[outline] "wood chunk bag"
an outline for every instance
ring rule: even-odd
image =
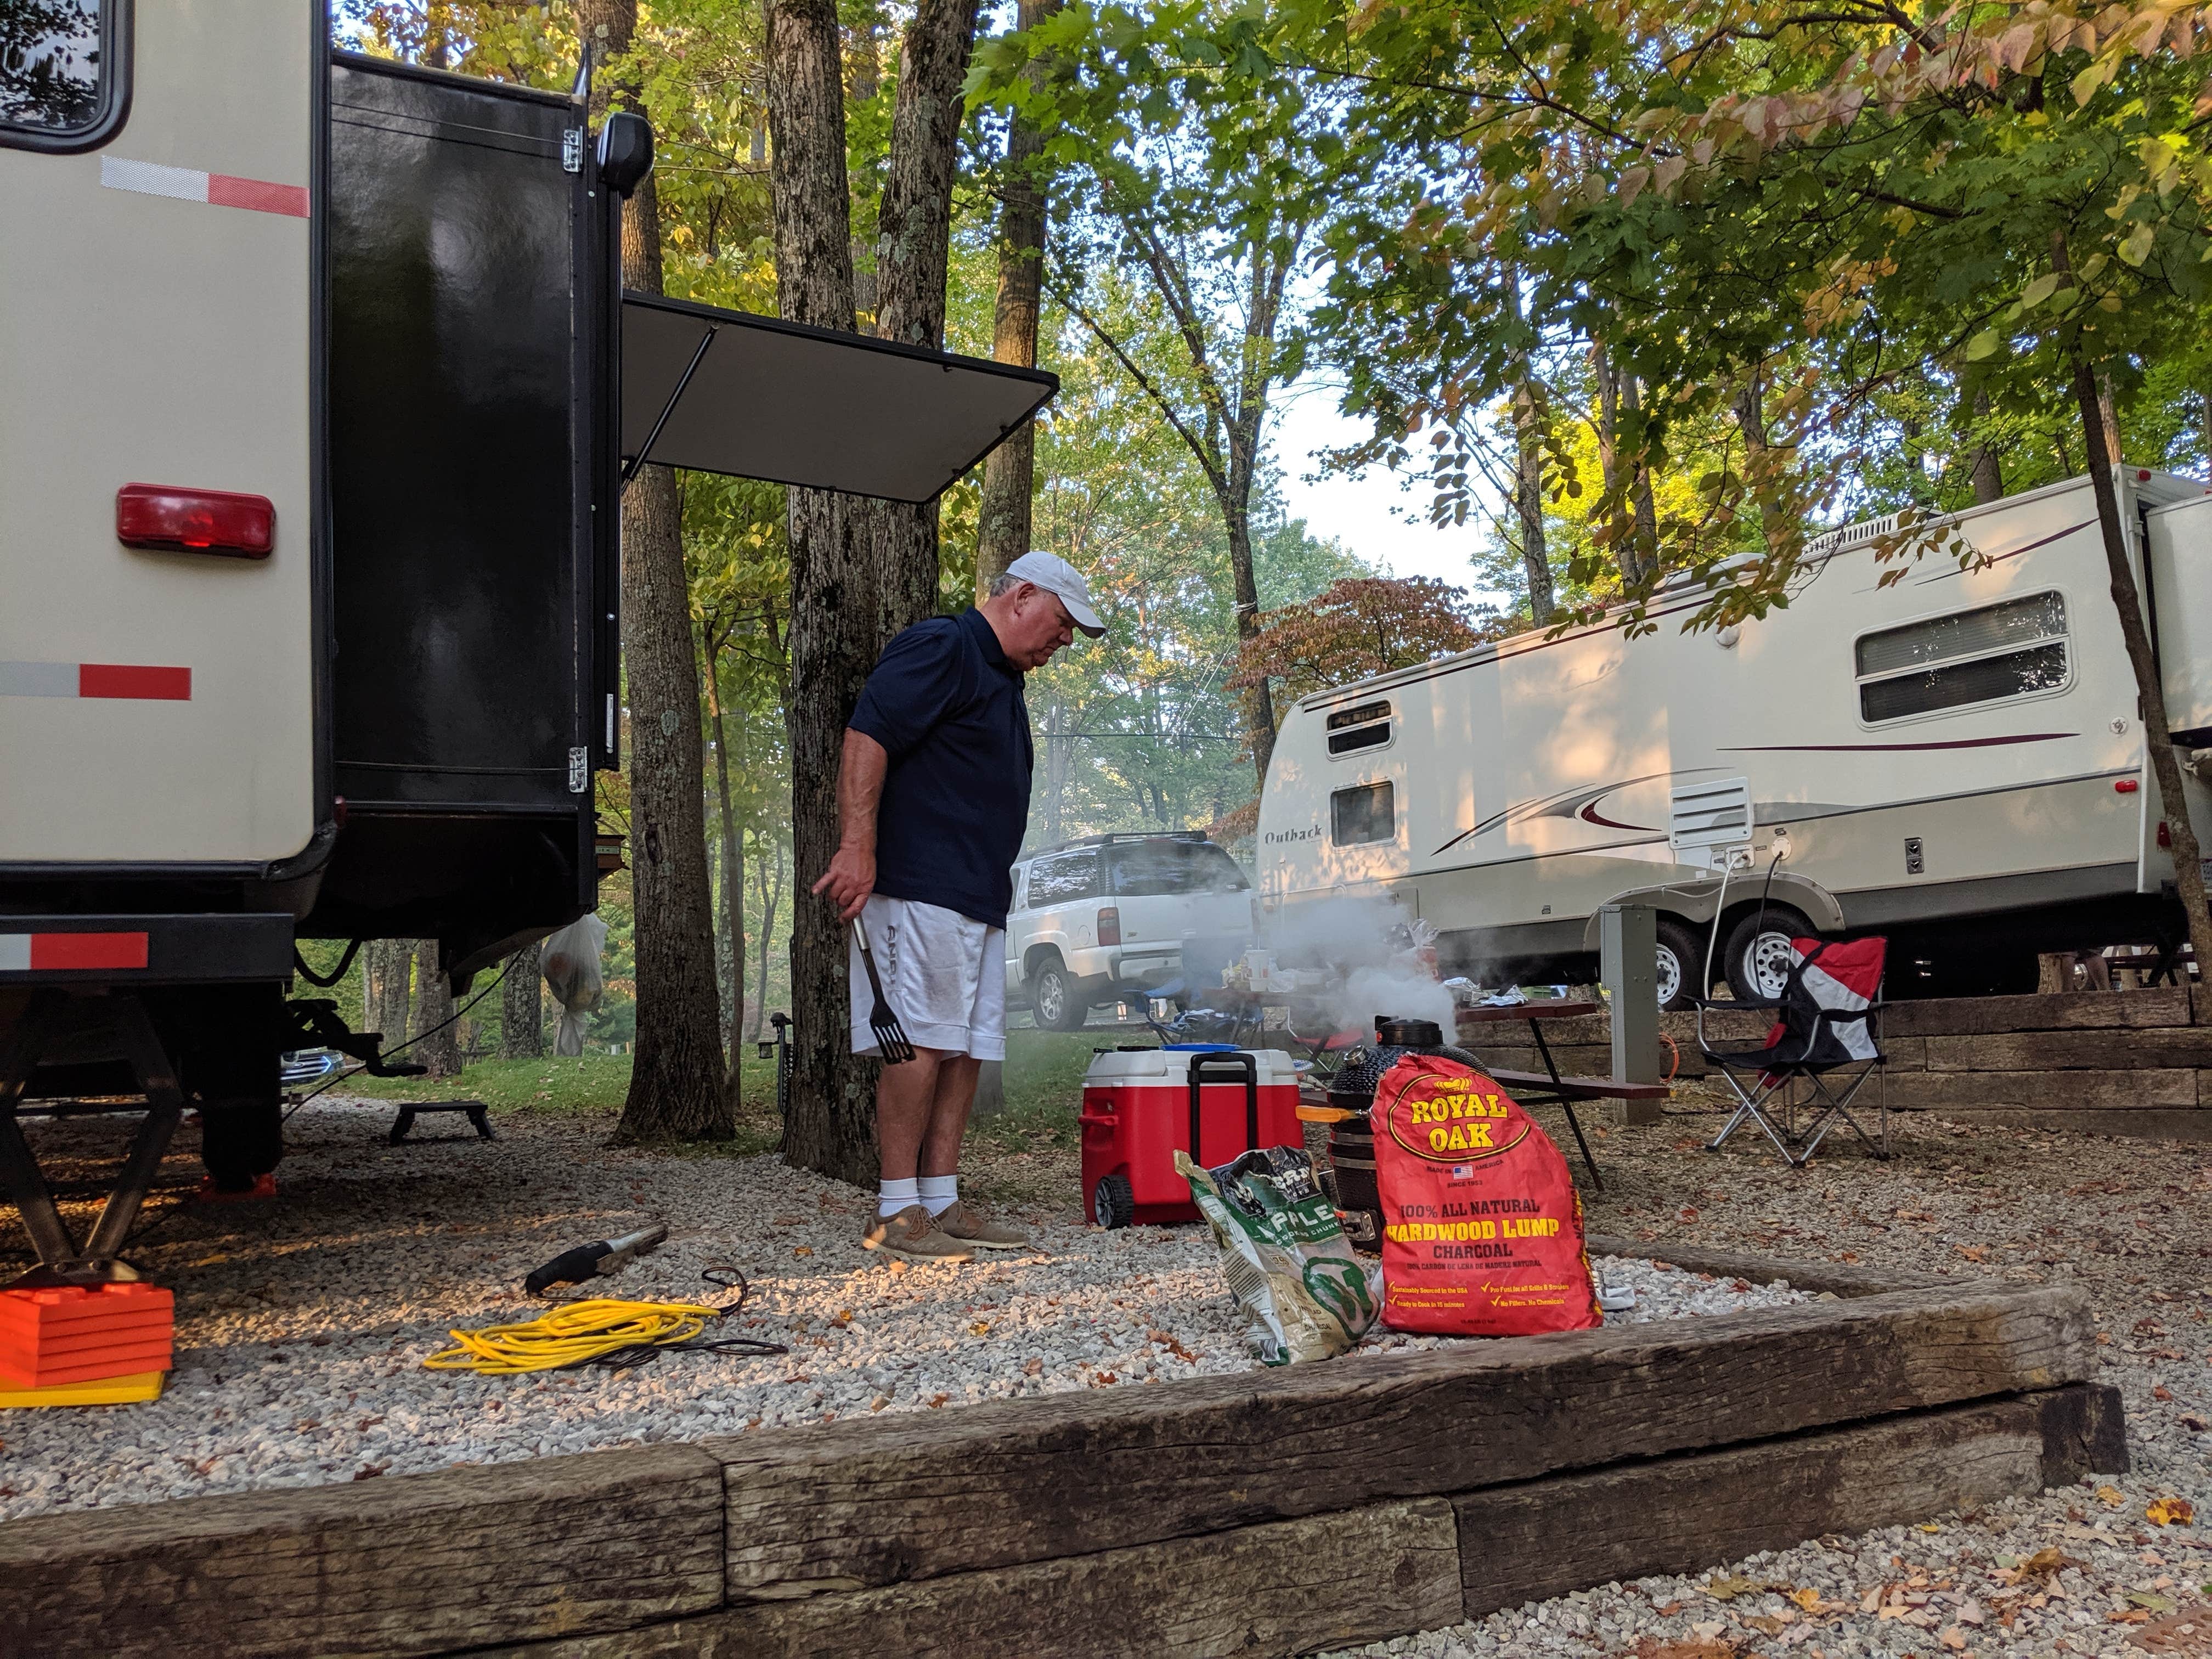
[[[1370,1113],[1382,1218],[1383,1325],[1393,1329],[1438,1334],[1507,1336],[1596,1328],[1602,1322],[1586,1256],[1581,1204],[1565,1159],[1546,1133],[1493,1080],[1472,1066],[1440,1055],[1408,1054],[1381,1079]]]

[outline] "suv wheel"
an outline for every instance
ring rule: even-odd
[[[1036,1024],[1042,1028],[1059,1031],[1073,1031],[1083,1028],[1090,1008],[1076,990],[1074,979],[1057,956],[1048,957],[1038,969],[1032,992],[1032,1004]]]

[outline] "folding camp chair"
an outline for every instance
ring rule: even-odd
[[[1745,1121],[1755,1122],[1793,1166],[1803,1168],[1837,1121],[1848,1124],[1877,1158],[1889,1157],[1885,1093],[1877,1089],[1878,1137],[1869,1135],[1851,1109],[1863,1086],[1887,1063],[1877,1038],[1886,939],[1874,937],[1835,945],[1802,938],[1790,941],[1794,962],[1778,1000],[1748,1000],[1717,1005],[1698,1000],[1698,1046],[1738,1101],[1737,1108],[1706,1150],[1717,1150]],[[1705,1011],[1715,1006],[1774,1008],[1778,1017],[1762,1047],[1750,1050],[1716,1049],[1704,1036]],[[1799,1103],[1794,1090],[1801,1081],[1809,1087],[1810,1097]]]

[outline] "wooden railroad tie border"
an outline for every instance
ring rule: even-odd
[[[2095,1370],[2093,1325],[2078,1290],[1898,1283],[1850,1268],[1668,1248],[1678,1266],[1830,1290],[1836,1297],[1777,1310],[957,1408],[320,1487],[195,1498],[0,1523],[0,1655],[413,1656],[557,1643],[574,1654],[844,1652],[988,1638],[1020,1651],[1288,1652],[1453,1622],[1445,1588],[1468,1607],[1471,1513],[1513,1513],[1534,1555],[1486,1567],[1498,1595],[1543,1594],[1542,1563],[1583,1583],[1657,1570],[1629,1547],[1666,1541],[1680,1560],[1723,1559],[1762,1524],[1781,1542],[2039,1487],[2058,1469],[2110,1467],[2119,1430],[2117,1400],[2081,1385]],[[1616,1555],[1571,1539],[1591,1519],[1531,1521],[1561,1493],[1604,1492],[1626,1516]],[[1715,1482],[1778,1493],[1756,1522],[1701,1516]]]

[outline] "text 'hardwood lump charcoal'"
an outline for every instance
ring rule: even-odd
[[[1178,1150],[1174,1166],[1186,1179],[1221,1253],[1221,1267],[1246,1325],[1246,1333],[1264,1364],[1272,1365],[1324,1359],[1349,1350],[1376,1322],[1380,1285],[1376,1269],[1358,1261],[1303,1149],[1279,1146],[1252,1150],[1222,1167],[1201,1169]]]
[[[1504,1336],[1596,1328],[1602,1322],[1586,1256],[1581,1205],[1565,1161],[1552,1140],[1493,1080],[1472,1066],[1439,1055],[1410,1054],[1400,1058],[1378,1084],[1370,1112],[1382,1217],[1382,1324],[1393,1329],[1431,1334]]]

